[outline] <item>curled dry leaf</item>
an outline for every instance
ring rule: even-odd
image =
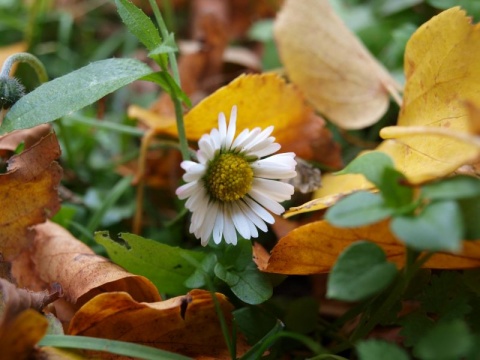
[[[72,335],[79,335],[106,338],[138,343],[202,359],[230,359],[228,351],[224,341],[211,293],[203,290],[193,290],[186,295],[173,298],[160,302],[148,303],[135,301],[129,294],[119,292],[100,294],[85,304],[75,315],[71,322],[68,333]],[[232,324],[232,317],[231,312],[233,308],[224,295],[216,293],[215,295],[230,328]],[[241,336],[237,336],[237,355],[241,356],[246,350],[247,346]]]
[[[339,127],[347,129],[357,129],[366,127],[378,121],[388,108],[389,102],[389,92],[393,92],[399,87],[381,64],[377,62],[364,46],[350,31],[335,13],[327,0],[305,0],[301,1],[287,0],[284,5],[275,22],[274,32],[281,59],[291,80],[300,87],[314,107]]]
[[[55,160],[60,156],[60,150],[58,142],[54,133],[50,133],[29,148],[18,155],[12,156],[8,162],[7,173],[0,175],[0,202],[3,208],[0,220],[0,252],[7,261],[11,260],[25,247],[29,244],[31,240],[28,234],[28,227],[43,222],[48,218],[54,215],[60,207],[57,190],[62,174],[62,169]]]
[[[160,296],[154,285],[146,278],[129,273],[123,269],[104,258],[95,254],[88,246],[76,239],[66,230],[55,223],[48,222],[35,227],[35,237],[30,247],[22,252],[12,265],[12,272],[19,285],[31,289],[42,289],[49,283],[54,281],[60,283],[64,291],[64,299],[78,308],[97,294],[110,291],[126,291],[135,299],[139,301],[160,301]],[[67,321],[70,319],[61,319]]]
[[[281,239],[273,249],[267,265],[262,271],[275,273],[304,275],[329,272],[342,251],[355,241],[364,240],[372,241],[378,245],[385,251],[388,260],[400,266],[404,264],[406,253],[405,246],[395,238],[389,229],[389,225],[387,221],[359,228],[337,228],[322,220],[299,227]],[[480,266],[480,242],[464,241],[462,253],[456,254],[436,253],[424,266],[428,268],[441,269],[459,269],[476,268]]]

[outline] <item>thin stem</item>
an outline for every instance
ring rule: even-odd
[[[172,100],[174,104],[177,126],[178,135],[179,139],[182,156],[183,160],[190,160],[190,154],[183,118],[183,112],[181,102],[181,100],[175,96],[172,96]],[[152,8],[157,22],[159,27],[162,38],[164,39],[168,38],[169,34],[157,4],[155,0],[149,0],[150,4]],[[169,52],[168,54],[169,62],[171,67],[172,75],[176,83],[181,87],[181,82],[179,74],[178,66],[175,55],[174,53]]]
[[[10,76],[10,73],[14,64],[18,62],[23,62],[29,64],[33,68],[37,75],[40,83],[48,82],[48,76],[45,68],[38,58],[31,54],[23,52],[20,53],[17,53],[10,56],[6,59],[0,72],[0,77],[6,77]]]

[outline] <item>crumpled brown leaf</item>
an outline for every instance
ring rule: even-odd
[[[132,297],[125,293],[119,292],[100,294],[85,304],[75,315],[67,332],[72,335],[77,335],[97,337],[133,342],[187,355],[200,359],[231,359],[224,341],[211,293],[203,290],[193,290],[186,295],[173,298],[160,302],[148,303],[135,301]],[[224,295],[217,293],[215,295],[230,329],[233,322],[231,312],[233,308]],[[241,356],[246,351],[247,346],[243,338],[237,334],[237,356]],[[118,358],[118,356],[109,354],[102,354],[102,358]]]
[[[7,261],[12,260],[31,240],[28,234],[28,227],[43,222],[57,212],[60,206],[57,190],[62,174],[62,169],[55,160],[60,156],[60,148],[54,133],[50,133],[18,155],[12,156],[8,161],[7,173],[0,175],[0,203],[2,207],[0,219],[0,252]],[[3,138],[0,138],[1,143]]]
[[[12,274],[20,286],[35,290],[42,290],[51,282],[58,282],[64,290],[64,300],[69,304],[59,301],[54,303],[62,308],[70,304],[74,311],[95,296],[101,293],[111,291],[125,291],[138,301],[144,301],[151,302],[160,300],[160,296],[155,286],[146,278],[129,273],[119,266],[96,254],[86,245],[72,236],[67,230],[54,223],[48,222],[34,227],[35,233],[31,246],[23,251],[12,263]],[[66,311],[66,315],[61,320],[68,322],[73,314]]]

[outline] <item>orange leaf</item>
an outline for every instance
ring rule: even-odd
[[[388,260],[400,266],[404,265],[405,251],[405,246],[396,239],[390,231],[388,221],[354,229],[336,228],[324,220],[311,223],[297,228],[281,239],[273,249],[267,266],[263,271],[275,273],[304,275],[329,272],[341,252],[352,243],[359,240],[368,240],[377,244],[385,251]],[[457,255],[442,253],[435,254],[425,265],[425,267],[443,269],[460,269],[480,267],[480,242],[464,241],[463,246],[463,251]]]
[[[35,144],[21,153],[10,158],[8,162],[8,172],[0,175],[0,201],[3,210],[0,219],[0,252],[6,260],[11,260],[31,241],[27,233],[30,226],[43,222],[57,212],[60,206],[57,192],[57,188],[62,175],[62,169],[54,160],[60,156],[60,149],[54,133],[50,134],[42,138]]]
[[[12,272],[20,286],[32,289],[42,289],[47,283],[56,282],[61,284],[67,301],[79,307],[99,293],[111,291],[126,291],[139,301],[157,301],[161,299],[156,288],[149,280],[141,276],[134,275],[93,252],[88,246],[76,239],[66,230],[55,223],[48,222],[35,227],[35,236],[31,247],[25,250],[13,263]]]
[[[152,303],[140,303],[133,300],[131,296],[122,292],[100,294],[88,302],[77,312],[71,322],[68,333],[74,335],[89,336],[133,342],[204,359],[230,359],[223,337],[213,300],[210,292],[202,290],[193,290],[186,295],[173,298],[165,301]],[[229,326],[231,326],[232,318],[231,313],[233,307],[222,294],[215,294]],[[246,346],[241,338],[237,336],[237,355],[241,355],[246,350]]]
[[[327,0],[304,0],[300,1],[286,0],[275,22],[275,36],[283,63],[292,82],[298,85],[315,108],[340,127],[348,129],[359,129],[375,123],[388,110],[389,94],[398,86],[381,64],[377,62],[363,45],[334,12]]]

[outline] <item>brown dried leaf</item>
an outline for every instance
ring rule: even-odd
[[[202,290],[193,290],[186,295],[173,298],[165,301],[152,303],[139,303],[126,293],[120,292],[102,294],[97,296],[85,304],[76,314],[72,320],[68,332],[69,334],[122,340],[152,346],[169,351],[181,353],[185,355],[203,359],[230,359],[223,337],[213,300],[210,292]],[[217,300],[230,327],[232,323],[232,317],[231,312],[233,308],[224,295],[216,293]],[[237,356],[243,354],[247,347],[242,338],[237,335]]]
[[[20,286],[32,289],[42,289],[47,284],[54,281],[60,283],[64,291],[65,298],[70,304],[74,304],[77,308],[98,294],[111,291],[126,291],[135,299],[139,301],[160,301],[160,296],[156,288],[149,280],[141,276],[134,275],[93,252],[88,246],[76,239],[66,230],[55,223],[48,222],[34,227],[35,235],[32,245],[21,254],[13,263],[12,272]]]
[[[32,146],[21,153],[10,158],[6,174],[0,174],[0,202],[2,206],[0,221],[0,252],[6,260],[11,260],[25,247],[29,244],[31,240],[28,235],[28,227],[43,222],[57,212],[60,206],[57,192],[57,188],[62,175],[62,169],[54,160],[60,156],[60,150],[58,142],[54,133],[50,133]]]

